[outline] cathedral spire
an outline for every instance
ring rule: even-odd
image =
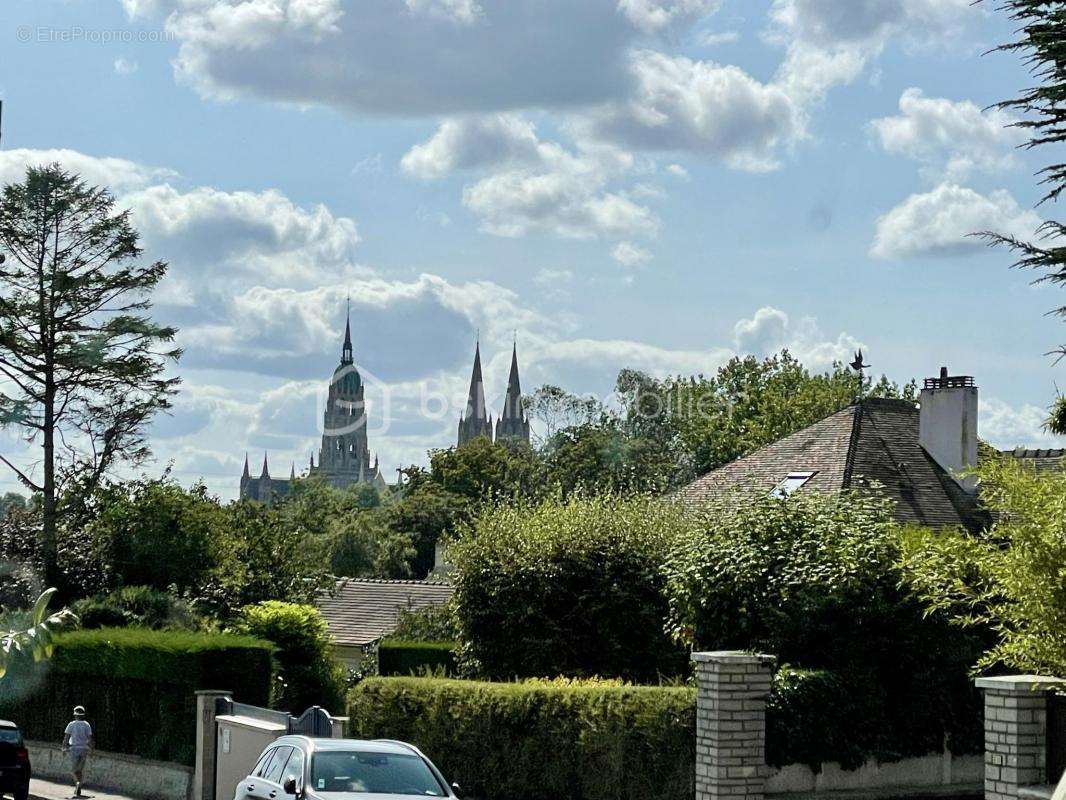
[[[475,354],[465,411],[460,419],[458,437],[459,445],[479,436],[487,436],[491,439],[492,433],[491,422],[488,420],[480,353],[480,344],[478,340],[475,349]]]
[[[502,412],[496,423],[496,437],[497,443],[503,438],[517,439],[529,443],[529,423],[522,406],[522,396],[517,355],[517,346],[515,342],[513,349],[506,394]]]
[[[268,467],[267,453],[264,450],[264,456],[262,470],[260,478],[270,478]]]
[[[246,452],[242,477],[242,479],[246,479],[250,478],[250,474],[248,453]]]
[[[346,309],[346,323],[341,362],[343,364],[352,364],[354,361],[350,327],[350,295],[347,300]]]
[[[295,467],[294,460],[291,464],[290,477],[290,481],[295,479],[296,478],[295,471]]]

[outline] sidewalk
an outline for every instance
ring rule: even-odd
[[[69,783],[61,783],[42,779],[32,778],[30,786],[30,799],[35,800],[67,800],[73,796],[73,785]],[[135,800],[125,796],[97,789],[90,785],[83,785],[83,797],[95,800]]]

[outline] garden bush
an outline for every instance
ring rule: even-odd
[[[165,592],[144,586],[124,587],[109,594],[81,600],[74,603],[72,609],[76,614],[83,629],[135,626],[156,629],[196,629],[197,619],[188,603]]]
[[[57,742],[75,705],[85,705],[100,749],[192,765],[195,752],[195,690],[210,688],[229,690],[238,701],[264,706],[268,699],[271,682],[270,644],[253,638],[220,634],[107,628],[58,634],[51,659],[35,663],[26,660],[16,664],[0,682],[0,717],[13,719],[23,727],[28,738]]]
[[[434,642],[410,641],[392,638],[381,640],[378,650],[379,672],[382,676],[415,675],[428,671],[432,673],[442,672],[447,675],[456,675],[456,654],[457,642]]]
[[[682,533],[688,519],[680,505],[642,496],[625,498],[603,495],[488,508],[449,548],[449,559],[454,567],[455,613],[462,642],[461,667],[470,673],[492,678],[555,676],[590,677],[619,677],[636,681],[655,681],[659,675],[674,675],[687,670],[687,655],[663,631],[667,608],[662,566],[672,539]]]
[[[980,701],[968,672],[983,652],[983,637],[952,624],[946,614],[931,611],[915,597],[899,566],[901,534],[887,502],[865,493],[848,492],[832,495],[801,491],[783,500],[760,494],[730,496],[693,512],[700,520],[696,534],[677,538],[666,566],[671,613],[670,627],[677,639],[700,649],[747,649],[770,653],[801,669],[830,671],[839,693],[860,709],[839,730],[856,731],[860,722],[877,733],[843,738],[842,745],[852,738],[861,753],[888,760],[940,751],[946,736],[954,753],[975,752],[982,744]],[[803,693],[824,691],[822,680],[799,680],[779,698],[801,715],[804,706]],[[843,759],[854,765],[859,755],[849,756],[843,747]]]
[[[486,800],[689,800],[694,794],[695,723],[694,690],[684,687],[629,686],[609,681],[533,681],[518,683],[494,683],[431,678],[371,678],[358,685],[349,695],[352,736],[394,738],[414,743],[441,768],[448,780],[458,782],[466,794]]]
[[[266,600],[259,604],[245,607],[241,612],[236,627],[238,631],[271,642],[275,648],[274,652],[277,674],[271,697],[271,706],[299,715],[312,705],[319,705],[334,713],[344,705],[345,672],[332,653],[332,641],[326,622],[314,606]]]

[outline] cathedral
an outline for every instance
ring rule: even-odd
[[[324,413],[322,440],[317,466],[312,454],[307,475],[320,477],[333,487],[342,489],[357,483],[372,483],[380,489],[386,488],[376,456],[372,464],[368,444],[363,382],[354,362],[349,318],[346,323],[341,359],[331,378]],[[296,477],[294,466],[288,479],[275,479],[270,476],[265,454],[260,477],[251,478],[247,456],[240,484],[240,497],[268,503],[287,496]]]
[[[372,461],[368,443],[363,381],[354,363],[349,316],[346,323],[340,363],[331,377],[324,415],[322,440],[316,465],[313,454],[305,477],[320,477],[333,487],[343,489],[357,483],[370,483],[380,489],[387,488],[376,457]],[[479,342],[475,346],[474,362],[466,405],[459,419],[457,446],[482,436],[495,441],[516,440],[528,443],[530,436],[529,420],[523,408],[516,345],[512,348],[512,357],[503,408],[494,426],[486,405]],[[240,498],[257,500],[269,504],[288,495],[297,476],[293,465],[288,478],[271,478],[265,453],[259,477],[251,477],[247,454],[240,482]]]

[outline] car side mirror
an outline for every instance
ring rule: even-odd
[[[463,794],[460,785],[454,782],[451,784],[451,788],[456,797],[462,798]]]
[[[297,794],[297,783],[295,778],[291,777],[284,781],[282,788],[287,795],[296,796]]]

